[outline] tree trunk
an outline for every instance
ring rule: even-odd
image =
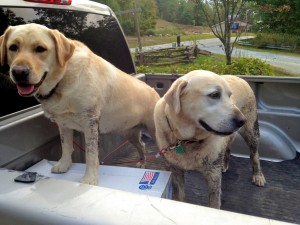
[[[231,53],[226,52],[226,65],[231,65]]]
[[[224,44],[225,53],[226,57],[226,65],[230,65],[231,63],[231,57],[232,59],[231,55],[232,51],[230,50],[232,50],[231,45],[231,35],[229,34],[226,38],[226,40]],[[230,31],[229,32],[230,34]]]

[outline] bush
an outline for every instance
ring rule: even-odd
[[[272,67],[261,60],[256,58],[248,58],[242,57],[234,60],[231,65],[225,67],[224,73],[228,74],[247,75],[273,75],[273,71]]]
[[[150,35],[155,36],[156,35],[155,30],[156,29],[149,29],[147,30],[146,30],[144,34],[150,36]]]
[[[242,57],[234,59],[231,65],[226,65],[225,62],[220,61],[208,56],[200,56],[195,59],[193,63],[172,65],[170,66],[153,67],[149,66],[141,66],[137,67],[137,73],[163,73],[184,74],[189,72],[189,71],[201,69],[206,70],[212,71],[218,74],[244,75],[273,75],[273,71],[272,67],[268,64],[259,59],[253,58],[248,58]]]
[[[256,47],[263,47],[267,45],[286,46],[291,46],[293,49],[298,50],[300,49],[300,37],[295,35],[279,33],[258,33],[255,38],[248,40]]]

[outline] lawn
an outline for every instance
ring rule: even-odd
[[[162,44],[172,43],[177,41],[177,35],[167,35],[165,36],[145,36],[141,37],[142,46],[148,46]],[[187,34],[185,35],[180,35],[181,42],[182,41],[190,41],[204,39],[214,38],[216,37],[212,34]],[[130,36],[126,36],[127,41],[130,48],[134,48],[138,47],[138,38],[136,37]]]

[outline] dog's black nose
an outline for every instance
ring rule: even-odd
[[[14,66],[12,69],[12,74],[14,78],[14,79],[16,82],[20,82],[25,83],[23,82],[28,82],[28,79],[30,71],[29,67],[25,66]]]
[[[232,119],[233,125],[234,123],[236,127],[239,128],[243,126],[245,124],[246,120],[245,118],[234,118]]]

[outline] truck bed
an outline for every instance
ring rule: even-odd
[[[300,192],[300,173],[295,171],[300,171],[300,156],[298,153],[295,159],[279,162],[273,162],[265,160],[261,160],[261,166],[267,181],[265,187],[257,187],[251,183],[251,178],[252,170],[250,160],[246,158],[231,156],[230,161],[229,170],[223,175],[222,184],[222,210],[224,210],[271,219],[300,224],[299,212]],[[207,206],[208,198],[208,194],[206,184],[201,174],[194,171],[185,173],[186,182],[185,184],[186,202],[203,206]],[[107,159],[106,164],[109,164],[135,167],[135,162],[132,161],[138,160],[138,155],[132,144],[127,144],[117,151]],[[148,158],[150,159],[156,154],[158,150],[152,140],[148,138],[143,138],[146,144]],[[146,168],[164,170],[163,160],[160,156],[159,158],[149,161]],[[129,161],[131,163],[121,163]]]
[[[257,187],[251,183],[251,165],[248,158],[231,157],[229,171],[223,175],[222,193],[222,209],[230,211],[272,219],[300,224],[299,210],[300,194],[299,188],[300,178],[300,144],[299,140],[300,126],[298,126],[300,118],[300,78],[261,77],[242,76],[249,82],[255,93],[257,101],[260,130],[261,135],[259,149],[260,156],[269,160],[261,160],[261,166],[267,181],[265,187]],[[45,159],[57,161],[61,154],[61,144],[57,127],[44,116],[40,106],[36,106],[1,118],[0,123],[0,144],[1,150],[0,167],[15,170],[24,170],[41,160]],[[134,167],[136,162],[119,164],[122,161],[138,161],[138,155],[131,145],[127,144],[114,153],[115,148],[125,141],[117,134],[105,134],[100,137],[100,160],[108,164]],[[207,206],[207,187],[201,175],[195,172],[186,172],[186,202],[194,204]],[[161,96],[166,92],[172,83],[180,75],[170,75],[148,74],[137,77],[156,89]],[[233,143],[232,152],[236,154],[249,156],[249,152],[241,139],[237,135],[237,141]],[[162,158],[158,158],[147,163],[147,168],[164,170]],[[84,163],[85,153],[77,146],[73,154],[74,162]],[[147,144],[148,160],[158,152],[157,148],[149,139],[145,138]],[[75,141],[84,148],[84,137],[75,131]]]
[[[267,181],[265,188],[257,187],[251,183],[251,165],[248,159],[235,157],[231,158],[229,171],[223,176],[222,195],[222,209],[257,216],[300,224],[299,208],[300,196],[300,171],[300,143],[299,138],[300,128],[299,124],[300,116],[300,79],[296,78],[253,76],[242,76],[252,87],[257,100],[258,112],[261,131],[260,156],[284,161],[280,162],[261,161],[261,165]],[[122,30],[117,19],[107,6],[95,3],[90,5],[86,2],[74,1],[71,6],[64,6],[36,3],[30,3],[19,0],[1,2],[2,15],[1,34],[8,25],[34,21],[62,31],[67,36],[83,42],[99,55],[129,74],[135,74],[136,70]],[[16,170],[24,170],[43,159],[53,160],[57,161],[61,154],[61,143],[57,126],[44,117],[41,107],[29,99],[20,97],[13,86],[7,84],[7,77],[8,66],[4,65],[0,69],[3,87],[0,95],[2,106],[0,114],[0,168]],[[117,135],[104,135],[100,139],[102,151],[99,158],[108,164],[135,167],[135,162],[118,164],[122,161],[138,160],[138,155],[131,145],[127,144],[112,155],[106,155],[120,144]],[[207,206],[207,191],[206,184],[201,175],[195,172],[186,172],[186,201],[193,204]],[[176,74],[140,74],[136,76],[151,86],[162,96],[180,75]],[[159,158],[148,162],[147,168],[164,170],[163,159]],[[145,138],[149,159],[157,153],[157,149],[151,140]],[[73,154],[73,161],[84,163],[85,153],[77,149]],[[75,142],[84,147],[84,137],[75,131]],[[83,22],[78,25],[77,20],[63,20],[70,17],[75,18],[84,18]],[[246,150],[243,146],[238,145],[231,149]],[[4,222],[0,215],[0,225]],[[65,29],[70,27],[79,29]],[[237,144],[243,143],[237,140]],[[19,20],[10,20],[16,18]],[[16,193],[12,191],[12,195]]]

